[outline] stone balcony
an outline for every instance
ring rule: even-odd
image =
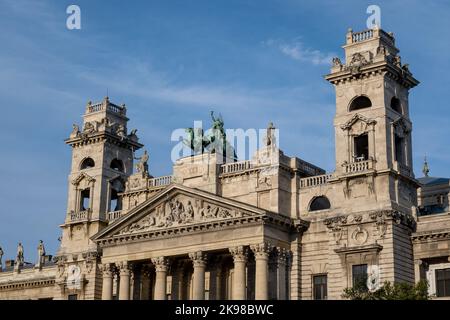
[[[376,169],[375,168],[375,160],[370,159],[370,160],[352,162],[350,163],[345,163],[342,165],[344,174],[352,174],[364,172],[372,170]]]
[[[106,218],[108,222],[108,223],[112,223],[114,221],[118,219],[122,216],[122,211],[120,210],[116,211],[109,212],[107,213]]]
[[[91,214],[91,210],[89,209],[85,210],[76,212],[70,212],[68,215],[69,221],[67,222],[72,223],[77,222],[88,221],[90,218]]]

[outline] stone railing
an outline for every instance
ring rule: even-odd
[[[309,177],[300,179],[300,187],[303,188],[312,187],[326,184],[328,181],[332,176],[332,174],[325,174],[327,175],[322,175]]]
[[[247,170],[252,168],[251,162],[249,160],[245,160],[247,161],[236,162],[225,164],[221,166],[220,172],[223,174],[233,173]]]
[[[170,175],[168,176],[163,176],[149,179],[148,182],[148,187],[160,187],[169,185],[172,181],[172,176]]]
[[[116,211],[108,212],[106,217],[108,222],[114,222],[112,221],[116,220],[121,217],[121,213],[122,211],[120,210],[118,211]]]
[[[90,215],[90,210],[86,210],[82,211],[76,212],[71,212],[70,215],[70,222],[74,222],[79,221],[88,220]]]
[[[352,33],[352,41],[353,43],[367,40],[373,38],[373,30],[371,29],[367,29],[369,30],[366,30],[359,32]]]
[[[344,169],[344,173],[349,174],[353,173],[362,172],[374,169],[374,161],[372,160],[367,160],[365,161],[360,161],[349,163],[347,163],[343,165]]]
[[[121,115],[125,115],[126,114],[126,110],[125,106],[119,106],[108,102],[107,105],[104,101],[99,103],[93,104],[87,106],[87,113],[92,113],[101,111],[106,110],[111,111],[115,113],[117,113]]]

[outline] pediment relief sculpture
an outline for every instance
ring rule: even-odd
[[[241,211],[224,207],[205,201],[188,197],[183,195],[179,195],[158,205],[142,218],[138,221],[134,222],[120,230],[118,234],[127,234],[147,231],[153,229],[173,227],[212,220],[217,220],[236,217],[246,215]]]

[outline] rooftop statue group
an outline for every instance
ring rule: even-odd
[[[40,267],[44,264],[45,260],[46,251],[45,250],[44,244],[42,240],[40,240],[37,249],[38,258],[37,262],[36,267]],[[15,262],[14,264],[17,266],[22,266],[25,264],[24,255],[24,249],[23,244],[19,241],[17,248],[17,252]],[[0,272],[3,266],[2,261],[2,260],[4,253],[3,249],[0,246]]]
[[[204,153],[205,151],[213,153],[222,153],[225,158],[231,158],[234,162],[237,158],[234,148],[229,143],[226,139],[226,133],[224,129],[224,122],[222,116],[216,117],[215,118],[213,110],[210,114],[212,121],[212,127],[208,130],[209,134],[205,135],[203,129],[199,128],[186,128],[187,138],[182,142],[191,149],[194,155]]]

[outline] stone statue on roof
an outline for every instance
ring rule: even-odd
[[[46,254],[44,245],[42,240],[40,240],[37,248],[38,256],[38,260],[37,265],[40,266],[43,264],[45,255]]]
[[[136,171],[139,173],[145,174],[148,173],[148,164],[149,156],[146,149],[141,157],[135,157],[135,160],[139,160],[135,167],[136,167]]]
[[[16,264],[21,265],[25,264],[24,263],[24,250],[23,246],[21,242],[19,242],[17,249],[17,251]]]

